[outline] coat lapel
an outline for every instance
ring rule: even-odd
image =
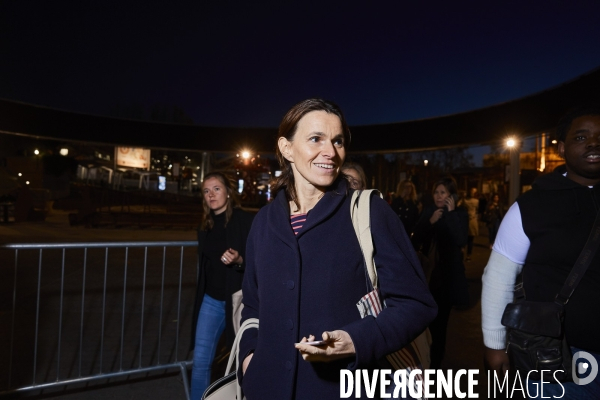
[[[343,204],[346,197],[346,193],[347,189],[346,184],[346,180],[342,178],[338,178],[336,182],[332,185],[324,195],[322,199],[318,201],[314,208],[310,211],[305,223],[298,234],[298,239],[316,226],[320,224],[326,219],[330,217]],[[348,206],[348,216],[350,216],[350,209]]]
[[[286,197],[284,191],[281,191],[275,198],[271,208],[269,208],[268,219],[268,226],[270,230],[274,232],[276,236],[290,248],[295,249],[298,247],[296,238],[290,224],[289,205]]]
[[[338,178],[336,182],[330,187],[323,197],[310,212],[305,224],[296,237],[291,227],[289,212],[289,204],[283,190],[278,194],[274,200],[274,205],[270,207],[268,219],[268,226],[285,244],[294,249],[298,248],[297,239],[332,215],[342,204],[346,198],[347,187],[346,180],[342,178]],[[348,215],[350,215],[350,210],[348,207]],[[284,225],[282,227],[282,220]]]

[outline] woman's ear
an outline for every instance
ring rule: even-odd
[[[281,153],[285,159],[291,162],[293,162],[293,158],[291,150],[291,142],[290,142],[283,136],[278,139],[278,146]]]

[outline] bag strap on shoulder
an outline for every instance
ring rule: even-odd
[[[598,212],[590,233],[584,247],[578,257],[559,293],[555,297],[554,302],[562,306],[566,305],[575,289],[583,277],[587,269],[594,258],[600,244],[600,212]],[[520,301],[525,300],[525,290],[523,286],[523,270],[517,277],[515,285],[515,301]]]
[[[589,236],[583,249],[568,276],[560,292],[556,295],[555,302],[559,304],[566,305],[575,289],[583,277],[584,274],[594,258],[600,243],[600,212],[598,212]]]
[[[368,273],[373,288],[377,288],[378,284],[377,278],[377,274],[374,261],[374,247],[372,239],[370,224],[370,199],[373,192],[378,193],[381,198],[383,198],[382,194],[376,189],[369,189],[367,190],[355,190],[351,199],[351,217],[355,232],[357,236],[364,260],[366,269]]]

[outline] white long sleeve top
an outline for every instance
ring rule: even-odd
[[[485,347],[493,349],[504,349],[506,345],[506,329],[501,323],[501,318],[506,305],[513,301],[515,280],[517,276],[521,271],[530,246],[530,242],[523,229],[520,210],[516,201],[510,208],[501,223],[489,261],[485,268],[482,278],[483,285],[481,302],[482,310],[482,328]]]

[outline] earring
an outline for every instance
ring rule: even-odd
[[[227,194],[227,198],[230,198],[229,194],[228,196]]]

